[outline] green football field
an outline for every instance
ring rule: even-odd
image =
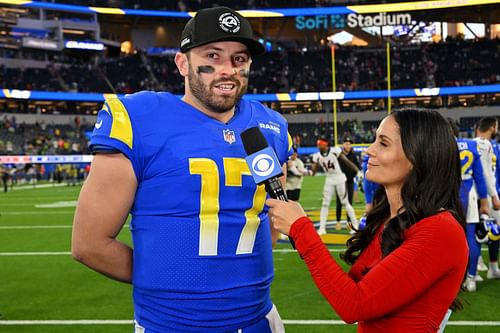
[[[71,227],[75,203],[80,187],[41,185],[36,188],[29,186],[19,187],[8,193],[0,192],[0,333],[21,332],[39,333],[60,332],[73,333],[82,332],[133,332],[132,319],[131,286],[113,281],[94,272],[73,260],[70,254]],[[272,289],[272,297],[286,323],[286,332],[356,332],[356,326],[344,324],[318,292],[304,264],[288,243],[279,243],[274,252],[276,274]],[[500,281],[487,280],[484,272],[480,273],[486,281],[478,283],[478,292],[472,294],[460,293],[466,307],[463,311],[453,314],[445,332],[500,332],[499,309]],[[302,193],[302,204],[315,217],[321,203],[322,177],[306,177]],[[125,227],[120,236],[121,240],[130,241],[129,229]],[[337,257],[343,246],[335,245],[330,247],[333,255]],[[355,206],[359,217],[364,205],[358,202]],[[330,229],[331,233],[347,233]],[[483,255],[487,260],[487,252],[483,250]]]

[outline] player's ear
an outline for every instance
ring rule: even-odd
[[[189,65],[188,58],[187,54],[179,52],[177,52],[175,56],[175,63],[178,69],[180,74],[184,77],[186,77],[188,74]]]

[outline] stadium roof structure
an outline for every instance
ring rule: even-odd
[[[427,1],[413,1],[383,4],[359,5],[327,7],[303,8],[263,9],[259,9],[243,10],[239,11],[243,16],[256,18],[275,17],[326,15],[337,14],[360,14],[377,13],[400,12],[426,11],[444,9],[453,9],[465,7],[484,5],[493,5],[498,4],[498,0],[450,0],[446,1],[434,0]],[[12,0],[0,0],[0,4],[42,9],[65,11],[88,14],[115,15],[151,16],[166,17],[189,18],[195,14],[192,12],[183,12],[133,9],[106,7],[81,6],[34,1]]]
[[[381,45],[384,39],[362,30],[362,22],[382,22],[374,25],[383,25],[391,20],[399,20],[399,16],[411,16],[410,21],[416,24],[406,22],[412,31],[420,22],[481,23],[491,24],[500,23],[500,2],[496,0],[429,0],[427,1],[412,1],[382,4],[305,8],[255,9],[238,11],[244,16],[249,17],[256,35],[267,41],[279,42],[285,48],[307,47],[325,42],[327,37],[343,30],[363,40],[369,45]],[[51,12],[65,12],[96,17],[98,22],[102,25],[101,31],[120,32],[121,39],[127,38],[132,29],[153,30],[157,26],[164,26],[168,32],[168,43],[161,47],[177,48],[180,34],[185,23],[196,12],[166,11],[84,6],[35,1],[11,0],[0,0],[0,7],[12,7],[43,10]],[[301,23],[305,28],[297,28]],[[354,28],[350,23],[358,24]]]

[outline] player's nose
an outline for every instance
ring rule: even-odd
[[[233,63],[229,58],[221,63],[221,67],[220,74],[224,76],[233,76],[237,74],[237,70],[236,65],[235,67]]]

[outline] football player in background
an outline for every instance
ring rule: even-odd
[[[459,128],[456,122],[452,119],[447,119],[455,136],[460,155],[461,167],[461,177],[462,181],[460,189],[460,198],[466,217],[466,231],[467,241],[469,248],[469,260],[467,276],[463,285],[465,289],[470,292],[475,292],[477,289],[476,281],[481,279],[477,272],[478,261],[481,254],[481,245],[476,238],[476,230],[479,226],[480,218],[480,214],[484,214],[488,215],[489,211],[488,205],[486,183],[476,141],[471,139],[459,138]],[[480,203],[480,207],[477,206],[478,198]]]
[[[345,185],[347,194],[348,201],[352,207],[353,201],[355,179],[357,175],[357,170],[361,169],[357,156],[352,146],[353,142],[351,138],[348,137],[343,140],[342,147],[342,151],[343,155],[355,165],[356,169],[351,168],[350,166],[345,164],[343,159],[339,159],[339,164],[342,171],[346,177],[346,181]],[[342,212],[342,205],[338,195],[336,197],[336,215],[337,225],[340,225],[340,223]],[[349,220],[349,216],[347,216],[347,220]]]
[[[497,139],[494,139],[491,141],[495,159],[495,164],[494,162],[495,168],[495,172],[496,184],[497,192],[500,199],[500,146],[496,140]]]
[[[363,180],[362,184],[364,192],[365,200],[365,209],[364,213],[360,219],[359,224],[359,229],[361,230],[365,228],[366,224],[366,216],[373,207],[373,203],[375,195],[380,185],[368,180],[365,176],[368,165],[369,156],[364,151],[362,158],[362,166]]]
[[[493,166],[493,174],[495,179],[497,194],[500,199],[500,148],[498,143],[496,140],[496,136],[498,132],[498,120],[497,122],[497,132],[494,134],[492,134],[492,140],[490,141],[492,145],[493,157],[492,168]],[[499,245],[499,241],[500,235],[498,232],[500,228],[496,228],[496,232],[490,231],[490,236],[494,236],[490,240],[489,247],[489,251],[493,251],[490,256],[494,258],[495,254],[498,262]],[[500,210],[498,210],[493,213],[496,222],[500,227]],[[490,274],[492,278],[497,278],[498,274]]]
[[[490,203],[490,215],[500,224],[500,203],[495,176],[494,163],[495,156],[491,141],[496,136],[498,129],[498,120],[494,117],[485,117],[480,119],[476,129],[476,140],[481,158],[488,194],[489,195],[488,199]],[[500,270],[498,266],[499,245],[500,241],[490,241],[488,242],[489,256],[489,266],[487,276],[488,279],[500,279]]]
[[[288,199],[294,201],[299,201],[302,184],[304,176],[313,174],[311,173],[313,172],[305,167],[303,162],[298,156],[298,148],[294,144],[293,149],[293,154],[287,162],[287,171],[286,184],[285,188]]]
[[[264,48],[254,37],[250,23],[238,13],[225,6],[199,10],[185,26],[175,62],[185,82],[185,94],[181,99],[169,93],[142,92],[108,100],[98,115],[90,146],[95,155],[89,175],[81,191],[74,219],[72,252],[75,259],[111,278],[132,284],[136,332],[161,333],[176,332],[218,332],[271,333],[284,332],[284,326],[270,298],[270,285],[273,279],[272,238],[265,202],[267,195],[263,186],[256,186],[245,160],[246,154],[239,134],[250,127],[258,126],[278,157],[283,170],[292,148],[287,124],[282,116],[258,103],[241,99],[247,88],[250,68],[253,57],[264,52]],[[130,229],[132,233],[133,249],[116,238],[131,213]]]
[[[317,234],[322,235],[326,234],[326,223],[328,218],[330,203],[334,194],[337,194],[348,215],[350,223],[357,229],[358,223],[354,210],[348,199],[346,188],[346,177],[340,168],[339,159],[342,159],[346,165],[356,171],[358,177],[362,177],[361,172],[357,166],[344,156],[340,147],[329,147],[329,142],[322,138],[317,140],[317,147],[319,151],[313,154],[312,159],[312,176],[318,171],[320,165],[326,174],[326,178],[324,184],[322,205],[320,213],[320,226]],[[337,229],[340,229],[340,225],[337,221]]]

